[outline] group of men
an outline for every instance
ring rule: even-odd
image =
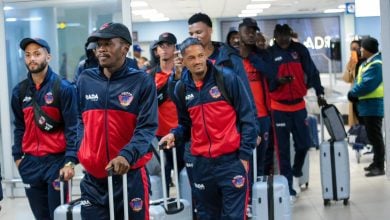
[[[319,106],[326,103],[318,72],[307,49],[301,44],[291,41],[292,29],[287,25],[276,25],[274,33],[275,44],[267,50],[256,48],[256,36],[260,30],[255,20],[251,18],[244,18],[239,26],[240,43],[238,50],[224,43],[211,41],[212,21],[206,14],[196,13],[188,21],[190,37],[184,40],[176,50],[177,39],[172,33],[166,32],[161,34],[156,42],[156,51],[159,61],[148,73],[132,68],[126,56],[132,43],[128,28],[121,23],[106,23],[88,37],[86,45],[95,43],[94,54],[98,62],[98,67],[88,68],[80,72],[75,86],[55,74],[48,64],[51,57],[49,44],[42,39],[26,38],[21,41],[20,47],[24,52],[26,66],[28,70],[27,79],[17,85],[12,91],[12,107],[15,117],[15,137],[12,153],[24,184],[31,208],[36,219],[53,219],[53,211],[59,204],[60,193],[57,186],[59,176],[66,180],[73,178],[75,164],[80,163],[86,171],[80,185],[83,203],[81,213],[83,219],[109,219],[107,180],[107,171],[113,167],[115,211],[119,218],[123,211],[121,174],[127,174],[130,219],[149,219],[149,189],[148,172],[144,166],[152,157],[151,141],[156,137],[167,145],[166,154],[170,158],[169,148],[174,146],[181,152],[180,167],[186,165],[199,219],[245,219],[252,179],[252,162],[257,163],[259,175],[269,174],[270,167],[265,164],[267,148],[272,145],[279,154],[280,173],[287,177],[292,198],[299,193],[293,185],[293,179],[302,175],[303,162],[310,144],[304,97],[307,89],[313,87],[316,91]],[[294,137],[296,155],[292,167],[290,160],[290,132]],[[258,148],[258,161],[252,161],[253,148]]]

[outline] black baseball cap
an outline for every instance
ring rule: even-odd
[[[244,18],[242,22],[242,23],[239,24],[239,28],[246,26],[247,27],[252,27],[256,29],[257,31],[261,31],[260,30],[255,19],[251,18]]]
[[[38,38],[24,38],[20,43],[20,48],[24,51],[28,44],[33,43],[35,43],[45,48],[48,52],[50,55],[50,48],[48,44],[45,40]]]
[[[177,43],[177,39],[176,38],[173,34],[168,32],[163,32],[165,33],[160,34],[157,44],[160,44],[165,42],[171,44],[175,44]]]
[[[98,30],[94,32],[89,36],[87,41],[90,42],[95,42],[99,39],[102,39],[121,38],[127,42],[131,45],[132,43],[132,39],[128,28],[124,25],[120,23],[115,23],[109,22],[111,23],[106,23],[101,26]]]

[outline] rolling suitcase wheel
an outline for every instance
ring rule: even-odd
[[[330,199],[324,199],[324,206],[329,206],[330,204]]]
[[[349,203],[349,199],[344,199],[343,202],[343,203],[346,207]]]

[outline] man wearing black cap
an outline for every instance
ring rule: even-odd
[[[317,96],[317,101],[319,106],[325,105],[326,101],[324,97],[324,89],[321,84],[319,72],[310,56],[308,49],[300,43],[292,41],[291,37],[293,32],[289,25],[285,24],[276,24],[274,32],[275,43],[269,50],[277,72],[270,82],[270,103],[273,119],[275,142],[274,146],[278,150],[280,161],[280,171],[288,180],[291,198],[291,202],[295,202],[300,191],[299,178],[302,174],[302,168],[307,152],[311,145],[310,132],[307,120],[307,112],[304,98],[308,88],[314,88]],[[294,159],[294,164],[291,166],[290,153],[290,135],[292,134],[294,141],[294,148],[296,153]],[[273,154],[269,154],[269,158],[273,158]]]
[[[80,147],[78,157],[86,172],[80,186],[84,204],[81,209],[82,219],[109,219],[109,206],[107,184],[107,171],[112,168],[114,172],[113,185],[115,204],[123,203],[121,175],[127,173],[129,210],[130,219],[147,219],[149,215],[149,200],[148,177],[145,165],[153,155],[149,147],[154,136],[157,126],[157,113],[156,88],[152,79],[144,72],[130,68],[126,56],[132,43],[130,32],[125,25],[118,23],[106,23],[88,37],[88,42],[97,42],[96,53],[100,68],[87,69],[81,74],[77,83],[81,123],[78,134]],[[115,207],[116,219],[123,219],[123,206],[119,205]]]
[[[383,100],[384,94],[382,71],[382,59],[378,47],[378,42],[375,38],[369,37],[362,40],[361,45],[361,54],[363,58],[368,59],[360,65],[354,86],[352,88],[348,93],[348,99],[352,102],[357,102],[358,113],[360,118],[362,119],[365,126],[368,138],[373,147],[374,156],[373,161],[369,166],[364,168],[367,177],[377,176],[385,174],[384,167],[384,154],[385,156],[384,143],[382,133],[382,123],[384,115],[384,104]]]
[[[66,181],[74,176],[74,165],[78,162],[76,154],[77,150],[75,141],[77,134],[77,111],[76,90],[69,82],[59,77],[48,65],[51,59],[50,48],[46,41],[38,38],[25,38],[20,43],[20,47],[24,52],[25,63],[28,70],[27,78],[14,87],[12,92],[11,105],[15,117],[14,142],[12,153],[17,167],[25,185],[25,190],[35,219],[53,219],[54,210],[60,203],[60,195],[58,178],[61,174]]]
[[[158,107],[158,128],[156,134],[158,140],[169,133],[171,129],[177,127],[178,121],[176,107],[173,101],[169,98],[168,93],[168,81],[169,77],[174,71],[174,58],[175,46],[177,42],[176,36],[169,32],[165,32],[160,35],[157,42],[157,54],[160,60],[159,65],[150,72],[154,77],[157,89]],[[166,150],[165,153],[167,161],[165,170],[167,183],[171,183],[171,171],[173,168],[173,163],[172,150]],[[178,170],[181,170],[184,166],[183,156],[184,148],[181,143],[177,142],[176,145],[178,152]],[[169,185],[166,191],[169,192]]]
[[[243,59],[243,64],[250,86],[251,91],[254,98],[257,111],[258,130],[260,131],[258,134],[262,139],[261,143],[257,146],[257,172],[258,176],[264,175],[264,163],[265,155],[268,144],[269,131],[271,123],[270,115],[268,82],[267,78],[273,74],[272,63],[270,55],[264,50],[257,48],[256,43],[256,35],[258,31],[260,31],[256,21],[252,18],[244,18],[242,22],[239,25],[239,33],[241,41],[240,44],[240,54]],[[249,173],[251,185],[253,181],[253,173]],[[249,172],[253,172],[252,167]],[[250,189],[250,197],[251,195],[251,187]],[[251,159],[251,166],[253,161]]]

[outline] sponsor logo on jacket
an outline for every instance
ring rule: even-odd
[[[185,100],[188,101],[193,99],[194,97],[194,96],[191,92],[191,94],[185,96]]]
[[[98,94],[86,94],[85,97],[86,100],[93,101],[98,101],[99,97],[98,98]]]

